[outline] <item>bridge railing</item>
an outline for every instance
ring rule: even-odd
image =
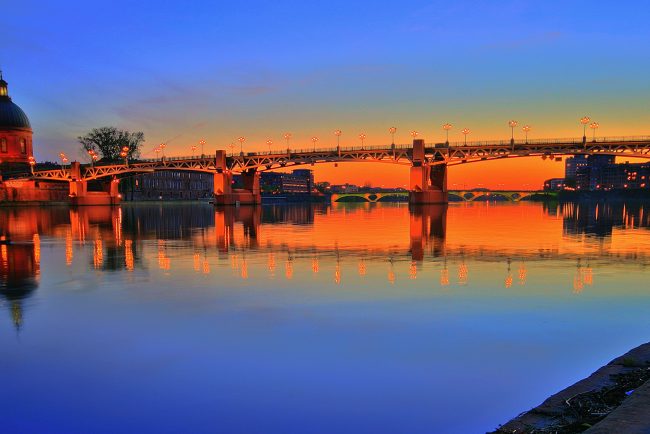
[[[425,148],[483,148],[504,147],[508,148],[512,146],[511,140],[487,140],[462,142],[458,141],[447,144],[443,142],[429,143],[425,144]],[[561,145],[574,146],[583,144],[582,137],[571,137],[569,138],[529,139],[530,140],[518,139],[513,140],[516,146],[537,145]],[[598,137],[594,140],[587,138],[586,145],[609,143],[628,143],[635,142],[644,143],[650,146],[650,136],[611,136],[609,137]],[[188,156],[169,156],[153,158],[142,158],[135,160],[129,160],[129,164],[196,160],[194,161],[210,160],[215,157],[211,154],[206,154],[202,156],[198,155]],[[340,146],[341,152],[385,151],[389,152],[393,149],[401,151],[411,149],[413,144],[395,144],[393,148],[390,144],[374,146]],[[316,153],[330,153],[337,152],[337,147],[312,148],[301,148],[289,149],[289,154],[294,155],[310,155]],[[286,150],[270,150],[272,151],[245,152],[243,157],[259,157],[270,156],[278,158],[287,155]],[[96,167],[121,165],[123,161],[95,162]],[[225,154],[232,158],[242,158],[241,152],[233,152]],[[90,167],[92,164],[86,163],[82,167]]]

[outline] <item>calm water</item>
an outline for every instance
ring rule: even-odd
[[[650,318],[650,208],[644,204],[564,205],[477,203],[410,209],[405,205],[282,206],[217,210],[206,204],[125,205],[120,208],[0,209],[0,230],[11,243],[1,245],[0,330],[0,409],[2,432],[67,432],[379,433],[486,432],[649,338]]]

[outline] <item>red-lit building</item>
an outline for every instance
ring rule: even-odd
[[[21,108],[12,101],[8,91],[8,84],[2,77],[1,71],[0,74],[0,164],[13,163],[21,163],[28,164],[29,158],[33,156],[32,140],[33,132],[28,118]]]

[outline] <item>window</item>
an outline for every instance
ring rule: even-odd
[[[24,154],[26,153],[26,140],[23,138],[21,138],[20,141],[20,152]]]
[[[0,152],[6,153],[7,151],[7,142],[6,138],[1,138],[0,141]]]

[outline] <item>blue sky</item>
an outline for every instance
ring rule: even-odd
[[[48,2],[27,0],[3,5],[4,24],[0,29],[0,63],[15,101],[28,113],[34,127],[38,159],[53,159],[62,150],[77,156],[75,137],[95,126],[110,125],[146,132],[147,152],[157,143],[168,142],[168,153],[188,154],[190,145],[205,137],[212,148],[222,147],[244,134],[248,150],[263,149],[267,137],[281,145],[281,132],[293,131],[296,148],[317,134],[322,145],[334,141],[331,131],[341,127],[344,141],[353,143],[360,130],[368,134],[367,144],[389,140],[385,129],[395,124],[401,141],[407,141],[409,130],[416,129],[431,142],[443,137],[439,125],[448,121],[471,130],[473,139],[507,136],[507,120],[513,117],[532,124],[537,135],[547,137],[579,134],[576,117],[587,114],[600,121],[603,134],[647,134],[650,88],[647,75],[650,64],[650,7],[644,1],[456,1],[348,2],[249,1],[245,2],[87,1]]]

